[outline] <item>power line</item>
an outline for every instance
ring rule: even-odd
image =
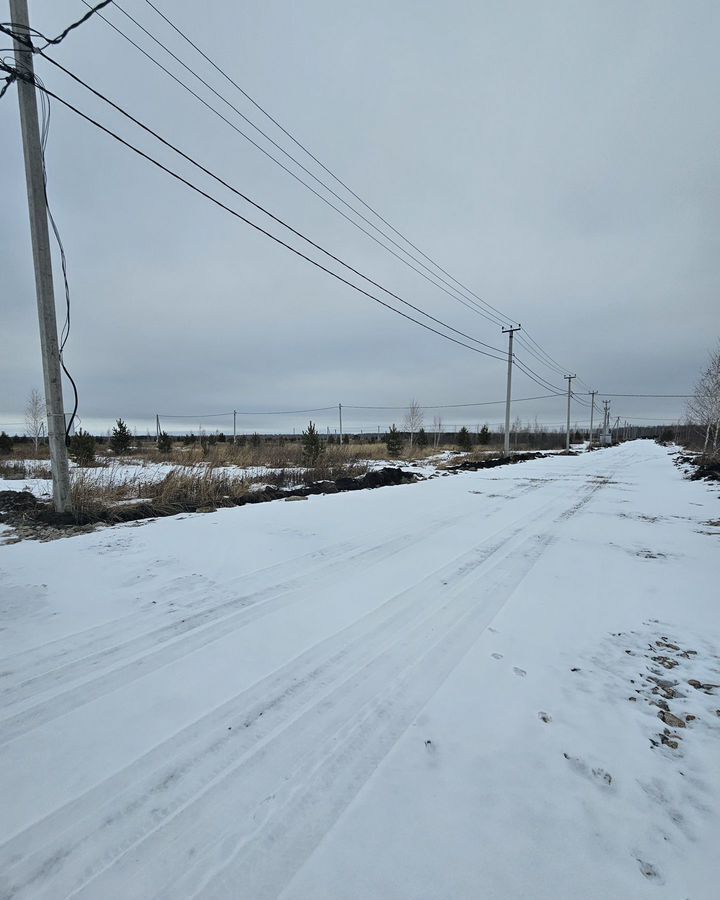
[[[40,146],[44,196],[47,215],[59,250],[66,306],[66,315],[60,337],[59,352],[60,364],[64,373],[69,381],[73,391],[73,409],[65,429],[65,439],[69,437],[76,419],[79,402],[79,397],[77,385],[66,365],[64,358],[64,351],[70,335],[71,313],[71,300],[67,266],[67,259],[61,236],[50,206],[47,188],[47,175],[45,155],[49,136],[51,109],[50,101],[46,94],[40,91],[41,129]],[[35,75],[35,82],[40,84],[40,79]],[[68,33],[73,28],[68,28],[64,34]]]
[[[525,352],[529,353],[536,361],[550,369],[553,373],[561,375],[567,370],[550,364],[528,343],[523,338],[520,331],[515,339]]]
[[[624,394],[600,392],[600,396],[607,397],[636,398],[665,398],[686,399],[690,399],[695,395],[679,394]]]
[[[146,0],[147,4],[187,43],[287,137],[361,204],[438,270],[449,277],[464,293],[461,298],[456,295],[457,289],[422,263],[346,201],[254,123],[213,87],[156,36],[117,3],[116,7],[145,34],[239,115],[245,121],[267,140],[336,198],[400,250],[454,291],[450,296],[467,307],[470,302],[472,310],[482,315],[489,321],[502,327],[510,321],[505,315],[459,281],[405,236],[356,193],[246,91],[162,11],[151,0]],[[397,257],[393,251],[338,209],[274,157],[231,123],[145,51],[108,19],[102,16],[103,20],[173,79],[192,94],[281,167],[367,235]],[[528,338],[552,363],[549,367],[558,369],[557,375],[567,371],[549,356],[534,339]],[[399,259],[446,293],[444,288],[418,270],[404,259]],[[468,294],[477,299],[487,310],[482,309]]]
[[[331,259],[356,275],[405,305],[458,335],[488,349],[501,354],[501,350],[451,326],[406,300],[345,262],[299,231],[236,188],[231,185],[164,138],[86,82],[55,60],[42,53],[43,57],[89,91],[177,154],[249,204]]]
[[[164,66],[111,21],[100,14],[102,20],[126,40],[156,66],[253,146],[351,224],[392,255],[419,275],[452,298],[473,311],[477,311],[462,299],[424,272],[402,257],[324,196],[231,121]],[[184,67],[195,74],[188,66],[181,62]],[[488,319],[492,324],[496,324],[492,319]],[[202,84],[207,84],[201,77]],[[373,224],[369,223],[372,227],[378,229]],[[243,114],[236,110],[244,119]],[[172,57],[172,52],[168,51]]]
[[[464,286],[405,236],[354,191],[316,156],[301,142],[218,65],[156,6],[150,0],[146,0],[147,4],[179,35],[192,47],[219,73],[234,87],[257,109],[297,146],[301,149],[318,165],[360,203],[436,268],[445,274],[461,287]],[[484,300],[477,298],[480,302],[497,315],[498,320],[496,324],[506,325],[510,320],[506,319],[500,311]]]
[[[197,420],[209,418],[224,417],[231,417],[234,415],[252,416],[259,415],[290,415],[329,411],[337,411],[337,405],[308,409],[277,411],[248,411],[232,410],[228,412],[218,413],[189,415],[185,414],[181,415],[174,415],[162,413],[157,414],[164,419],[190,419]]]
[[[536,359],[556,374],[563,375],[569,369],[562,366],[542,348],[525,329],[518,337],[519,342],[526,352],[529,352]],[[578,376],[578,381],[589,391],[590,387],[583,379]]]
[[[479,309],[474,301],[469,298],[465,298],[472,304],[473,311],[480,312],[489,322],[495,320],[495,324],[501,324],[510,319],[506,319],[500,311],[466,287],[440,266],[428,256],[386,220],[375,210],[370,206],[346,184],[340,179],[316,157],[286,129],[264,109],[228,75],[206,54],[176,26],[153,4],[146,0],[151,7],[159,15],[200,54],[237,89],[258,109],[265,115],[287,136],[305,152],[342,186],[369,210],[404,240],[433,265],[449,277],[464,290],[467,291],[475,297],[485,306],[494,311],[497,315],[489,317],[485,311]],[[439,277],[411,255],[391,238],[349,204],[303,165],[257,126],[246,116],[210,85],[189,66],[185,63],[154,35],[132,16],[116,3],[117,8],[149,37],[165,50],[170,56],[197,78],[210,90],[234,110],[239,115],[269,141],[274,146],[295,162],[304,171],[313,178],[327,190],[368,224],[389,240],[403,252],[416,262],[417,262],[435,277]],[[118,33],[122,36],[173,79],[179,84],[187,90],[197,99],[204,104],[255,146],[268,156],[290,174],[297,178],[296,174],[286,168],[283,164],[250,138],[250,137],[238,129],[216,110],[190,88],[178,79],[168,70],[138,45],[127,35],[104,16],[100,15],[103,20]],[[353,271],[365,280],[407,305],[446,328],[476,343],[494,350],[497,352],[503,352],[494,347],[455,329],[443,322],[428,314],[404,300],[362,274],[357,272],[342,261],[335,258],[341,264]],[[349,221],[382,246],[387,250],[397,256],[390,248],[378,241],[373,235],[369,233],[336,207],[325,198],[320,195],[309,185],[301,179],[299,179],[304,185],[321,199],[342,215]],[[54,43],[61,39],[72,29],[103,7],[108,4],[109,0],[94,7],[91,7],[87,0],[82,0],[90,11],[77,23],[69,28],[57,39],[48,42],[46,46],[50,43]],[[398,258],[428,280],[435,286],[447,293],[449,292],[426,275],[416,269],[405,260]],[[526,350],[532,354],[535,358],[547,365],[528,345],[524,345]],[[528,335],[529,340],[541,351],[543,355],[551,359],[547,353]],[[465,300],[453,293],[449,295],[467,307]],[[72,77],[84,84],[83,82],[71,73],[64,69],[63,70]],[[444,279],[439,279],[454,291],[457,291],[453,286],[448,284]],[[216,179],[232,190],[235,190],[220,179]],[[555,362],[555,368],[562,370]],[[87,85],[84,85],[90,90],[94,90]],[[267,215],[273,215],[264,210],[263,210]],[[298,235],[302,238],[308,240],[302,235]],[[243,198],[252,203],[248,198]],[[173,147],[178,153],[180,151]],[[102,98],[109,102],[107,98]],[[162,140],[157,134],[158,139]],[[115,108],[120,109],[116,105]],[[288,227],[284,223],[280,223]],[[325,252],[322,248],[318,248]],[[46,59],[51,59],[47,56]],[[98,92],[92,91],[97,94]]]
[[[204,414],[190,414],[174,415],[163,413],[158,414],[164,419],[191,419],[196,420],[208,418],[238,416],[292,415],[318,412],[337,411],[337,404],[327,406],[303,409],[285,410],[262,410],[248,411],[232,410],[227,412]],[[502,404],[504,400],[478,402],[422,405],[418,409],[424,410],[479,407]],[[398,411],[407,410],[408,404],[394,406],[352,405],[342,404],[343,410],[377,410]],[[562,396],[558,394],[547,394],[531,397],[517,398],[513,402],[525,402]]]
[[[259,144],[231,122],[143,49],[108,19],[101,15],[102,19],[156,65],[261,152],[349,222],[410,268],[455,300],[478,313],[477,304],[459,296],[457,289],[419,260],[354,207],[260,128],[223,95],[219,92],[123,8],[115,3],[119,10],[170,56],[269,142],[303,171],[369,226],[422,268],[425,273],[403,258],[341,210]],[[500,319],[482,311],[481,315],[496,325],[500,324]]]
[[[444,333],[398,309],[367,291],[320,263],[222,202],[121,137],[73,105],[45,87],[38,85],[38,88],[63,105],[169,175],[254,229],[342,283],[386,308],[445,339],[482,355],[495,359],[502,359]],[[8,70],[7,64],[0,62],[0,68]],[[454,331],[452,327],[441,323],[444,327]],[[421,314],[431,318],[428,314],[421,310]]]
[[[519,367],[521,371],[542,387],[558,393],[565,393],[560,387],[549,382],[532,369],[515,355],[514,356],[515,364]]]
[[[462,299],[454,294],[450,295],[467,307],[468,303],[472,304],[472,310],[482,315],[489,321],[501,327],[510,322],[509,318],[459,281],[417,246],[356,193],[246,91],[181,29],[150,0],[145,1],[169,26],[253,105],[258,110],[352,196],[439,271],[446,275],[465,292]],[[116,3],[116,7],[141,30],[182,66],[191,73],[265,138],[357,215],[417,263],[423,265],[389,236],[366,218],[276,142],[209,84],[150,31]],[[147,57],[186,89],[191,90],[148,54],[110,21],[100,16]],[[550,364],[541,359],[539,361],[557,370],[557,374],[562,374],[568,369],[561,366],[532,338],[528,335],[529,339],[544,356],[551,360]],[[472,295],[481,304],[493,312],[488,315],[487,311],[480,309],[475,301],[468,294]],[[346,218],[345,214],[319,194],[321,199]],[[241,131],[240,133],[267,155],[266,151]],[[387,250],[397,256],[392,250],[381,243],[372,235],[368,235]],[[368,232],[351,219],[350,221],[367,235]],[[286,167],[270,155],[270,158],[287,171]],[[458,290],[441,278],[442,282],[455,291]],[[314,189],[299,179],[307,187],[317,195]],[[401,259],[403,263],[418,271],[405,260]],[[445,290],[434,281],[430,281],[438,288]],[[528,346],[524,345],[529,352],[536,355]],[[579,382],[588,387],[580,377]],[[200,101],[208,105],[203,99],[198,97]],[[295,173],[289,172],[292,176],[297,178]],[[417,273],[427,278],[421,271]],[[208,107],[216,112],[213,107]],[[422,267],[431,272],[427,267]]]
[[[28,34],[32,34],[40,37],[46,42],[42,50],[52,45],[57,45],[62,42],[69,33],[80,26],[105,6],[109,5],[114,0],[104,0],[94,6],[84,0],[83,1],[90,11],[78,20],[68,26],[55,38],[48,38],[40,32],[33,28],[24,29]],[[2,24],[12,28],[17,27],[17,23],[10,22]]]
[[[498,400],[473,403],[442,404],[434,405],[422,405],[417,408],[424,410],[456,408],[482,407],[484,406],[504,404],[506,400]],[[408,405],[390,406],[373,406],[351,405],[343,404],[343,410],[348,409],[379,410],[404,410],[408,409]],[[546,394],[533,397],[519,398],[513,400],[514,403],[550,398],[551,397],[562,396],[559,394]]]

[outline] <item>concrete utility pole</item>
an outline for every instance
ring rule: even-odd
[[[17,40],[13,40],[16,65],[21,77],[17,81],[27,189],[38,311],[52,478],[55,510],[60,513],[72,512],[69,471],[66,444],[66,427],[62,391],[60,355],[57,332],[51,256],[48,228],[45,186],[34,79],[33,55],[31,50]],[[29,19],[27,0],[10,0],[10,17],[14,27],[30,39]]]
[[[522,329],[519,323],[518,326],[505,329],[501,329],[503,334],[507,333],[509,335],[508,354],[507,389],[506,400],[505,429],[504,448],[505,456],[510,454],[510,419],[511,397],[512,375],[513,345],[514,332]]]
[[[563,377],[568,381],[567,410],[566,442],[566,450],[569,451],[570,447],[570,423],[571,401],[572,392],[571,387],[572,381],[577,375],[567,375]]]
[[[604,407],[604,414],[603,433],[606,437],[605,438],[606,441],[609,431],[610,400],[605,400],[607,401],[603,401]]]
[[[595,397],[599,391],[594,390],[589,392],[591,396],[591,406],[590,427],[588,448],[592,448],[593,438],[593,431],[594,411],[594,407]]]
[[[159,414],[156,414],[156,443],[160,444],[159,443],[161,430],[160,427],[160,423]]]
[[[342,413],[342,404],[340,403],[338,404],[339,418],[339,442],[342,447],[343,441],[343,436]]]

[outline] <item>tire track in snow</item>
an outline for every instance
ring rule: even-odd
[[[538,539],[534,525],[557,500],[553,500],[528,521],[473,550],[390,599],[357,622],[318,645],[158,747],[137,762],[6,843],[0,851],[0,866],[8,877],[2,897],[67,896],[91,879],[88,896],[116,897],[93,882],[103,874],[132,868],[132,883],[138,884],[135,871],[140,851],[157,862],[157,853],[150,847],[160,842],[160,857],[182,845],[197,855],[198,820],[216,837],[201,851],[217,861],[218,841],[233,846],[234,867],[245,865],[249,844],[278,834],[278,818],[287,823],[283,834],[292,834],[292,797],[305,796],[333,757],[321,749],[329,742],[351,753],[358,727],[368,740],[391,741],[383,752],[370,754],[377,762],[402,732],[380,728],[386,718],[371,711],[390,705],[406,711],[396,722],[411,718],[459,660],[460,646],[470,645],[541,554],[550,538]],[[218,837],[214,811],[229,802],[248,806],[242,832]],[[268,786],[262,779],[269,757],[279,760],[269,766],[280,781]],[[366,755],[362,753],[352,775],[362,783]],[[438,607],[437,595],[443,592],[443,581],[448,582],[450,598]],[[295,786],[286,798],[288,771]],[[287,858],[294,866],[299,856],[295,849]],[[173,856],[164,878],[179,862]],[[325,814],[338,814],[334,800]],[[415,681],[423,688],[413,695]]]
[[[66,635],[18,654],[4,657],[0,661],[3,666],[12,669],[5,677],[13,677],[17,684],[8,684],[4,682],[0,697],[15,691],[27,681],[49,675],[53,671],[91,656],[96,653],[106,652],[145,633],[148,625],[148,618],[143,611],[136,611],[76,633]],[[268,575],[277,573],[282,576],[285,571],[298,572],[296,567],[337,556],[352,549],[352,545],[346,540],[272,565],[248,572],[234,578],[230,584],[259,580],[261,584]],[[153,612],[150,622],[157,621],[158,626],[169,613],[158,610]],[[155,593],[161,596],[170,590],[175,580],[155,588]],[[172,613],[178,617],[183,615],[183,609],[177,608]],[[146,602],[144,609],[153,609]],[[138,626],[146,630],[139,632]]]
[[[323,581],[335,572],[341,572],[347,577],[350,567],[363,568],[383,560],[435,534],[438,528],[454,520],[431,523],[420,531],[352,551],[317,569],[309,569],[286,580],[187,615],[183,620],[163,625],[132,640],[73,662],[47,674],[43,680],[51,682],[45,689],[48,696],[25,709],[0,719],[0,747],[32,730],[189,654],[291,604],[302,601],[310,581]],[[10,702],[17,703],[40,692],[38,680],[19,687]],[[101,672],[93,677],[93,671],[98,668]]]
[[[153,609],[147,601],[141,609],[80,631],[65,635],[17,654],[0,657],[3,670],[0,674],[0,698],[13,694],[10,704],[23,696],[18,691],[35,679],[49,676],[54,671],[97,654],[106,653],[146,633],[148,622],[157,621],[159,626],[169,614],[179,618],[187,614],[179,607],[169,610]],[[247,580],[264,579],[271,573],[283,574],[286,569],[297,575],[298,564],[312,565],[319,557],[323,560],[340,557],[363,540],[361,535],[354,544],[347,541],[333,543],[316,550],[237,576],[220,588],[228,591],[234,584],[241,584],[247,589]],[[538,479],[536,484],[519,487],[515,495],[505,498],[505,502],[517,499],[548,484],[550,480]],[[437,520],[432,527],[437,528],[472,517],[473,513],[468,516]],[[155,587],[155,593],[161,598],[172,586],[175,580]],[[198,586],[196,593],[202,593],[215,585],[211,582]],[[494,514],[502,504],[496,502],[487,509],[487,514]],[[31,693],[38,692],[36,687]]]

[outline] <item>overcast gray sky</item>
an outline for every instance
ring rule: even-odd
[[[522,325],[557,360],[590,386],[609,393],[687,393],[717,338],[720,277],[720,3],[710,2],[514,2],[397,0],[272,2],[157,0],[157,4],[244,88],[388,221],[472,290]],[[143,430],[159,413],[184,414],[362,405],[469,403],[504,398],[505,365],[438,338],[331,279],[205,201],[54,102],[47,156],[49,196],[67,251],[72,295],[72,332],[65,357],[80,389],[80,413],[85,427],[102,428],[119,415]],[[49,53],[225,179],[373,278],[435,316],[495,347],[507,347],[499,329],[432,286],[346,222],[148,62],[96,16]],[[16,89],[0,100],[1,241],[0,428],[20,421],[28,392],[42,381]],[[36,69],[46,85],[262,225],[269,221],[157,145],[42,59]],[[323,173],[167,27],[144,0],[120,0],[120,5],[176,51],[222,94],[318,174]],[[52,36],[87,10],[80,0],[30,0],[33,27]],[[683,400],[614,399],[613,412],[636,421],[682,416]],[[558,425],[564,418],[563,399],[517,404],[512,414]],[[104,14],[176,73],[183,71],[111,4]],[[499,422],[502,406],[442,412],[446,423]],[[375,427],[403,414],[346,410],[348,427]],[[308,415],[274,419],[245,416],[241,428],[303,427]],[[517,371],[513,391],[518,399],[546,392]],[[556,386],[563,379],[518,347],[518,356]],[[191,84],[242,129],[249,127],[201,85]],[[197,420],[163,420],[169,429],[198,428]],[[206,419],[203,428],[231,428],[231,419]],[[587,410],[575,405],[572,419],[585,422]],[[335,415],[316,414],[321,425],[335,424]]]

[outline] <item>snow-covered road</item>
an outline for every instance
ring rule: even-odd
[[[717,489],[683,480],[667,449],[640,440],[610,450],[434,479],[408,486],[267,504],[110,529],[49,543],[25,542],[0,547],[0,898],[295,900],[389,900],[657,898],[712,900],[720,880],[720,695],[707,684],[720,682],[720,556]],[[669,708],[684,720],[677,747],[668,746],[652,689],[659,672],[677,682]]]

